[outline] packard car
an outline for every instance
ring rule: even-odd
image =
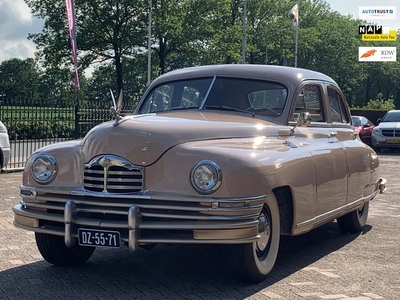
[[[97,247],[128,247],[133,251],[140,247],[147,249],[158,244],[223,244],[230,249],[232,264],[237,273],[244,281],[257,282],[264,280],[275,264],[281,235],[300,235],[322,225],[336,220],[341,232],[356,233],[362,230],[367,221],[369,202],[385,190],[386,180],[379,175],[379,159],[373,149],[363,143],[354,131],[348,107],[339,86],[329,76],[310,70],[279,66],[249,65],[209,65],[175,70],[158,77],[149,86],[132,114],[122,116],[119,111],[120,105],[114,105],[111,110],[114,119],[91,129],[82,140],[58,143],[41,148],[30,157],[24,170],[20,204],[14,206],[15,226],[35,232],[37,247],[46,261],[54,265],[67,266],[82,264],[89,259]]]

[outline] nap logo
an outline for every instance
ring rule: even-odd
[[[390,30],[390,27],[388,26],[376,25],[359,25],[359,34],[389,34]]]
[[[386,42],[396,41],[397,37],[397,32],[396,30],[392,30],[391,31],[390,26],[376,25],[359,25],[358,29],[358,33],[362,35],[362,41],[379,41],[383,42],[388,41]]]
[[[359,6],[359,19],[364,20],[396,20],[396,6]]]
[[[359,61],[396,61],[396,47],[359,47]]]

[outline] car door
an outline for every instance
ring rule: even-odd
[[[364,117],[361,117],[361,127],[360,136],[363,142],[367,143],[367,144],[371,145],[371,139],[372,131],[374,127],[374,125],[371,121]]]
[[[326,91],[322,82],[309,82],[302,87],[297,99],[295,107],[294,114],[304,111],[311,115],[311,124],[307,127],[298,128],[307,138],[305,142],[309,144],[311,153],[313,157],[315,177],[316,178],[315,191],[316,196],[315,203],[314,225],[321,223],[328,219],[335,209],[346,204],[347,194],[347,170],[345,150],[343,144],[339,141],[336,129],[328,123],[326,101],[324,100]]]
[[[357,139],[350,123],[350,114],[344,98],[340,90],[335,85],[326,85],[329,105],[330,116],[332,128],[337,134],[336,136],[338,140],[343,146],[345,152],[348,177],[348,184],[341,187],[343,190],[347,190],[347,204],[360,199],[364,196],[367,187],[369,183],[369,174],[371,149],[363,144],[359,139]],[[338,203],[343,206],[343,200]]]

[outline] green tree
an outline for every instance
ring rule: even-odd
[[[115,65],[116,83],[118,92],[123,89],[122,66],[122,61],[124,57],[134,56],[142,50],[140,48],[146,38],[147,18],[147,2],[140,0],[110,0],[106,1],[94,0],[75,0],[76,13],[77,43],[78,47],[80,71],[81,73],[94,62],[111,62]],[[54,67],[71,65],[70,59],[71,55],[65,11],[65,2],[55,2],[51,0],[25,0],[36,17],[44,19],[44,27],[41,33],[28,35],[37,44],[38,54],[44,65]]]
[[[8,104],[17,104],[19,101],[28,99],[31,100],[37,97],[38,87],[40,72],[34,59],[30,58],[23,60],[17,58],[13,58],[2,62],[0,66],[0,94],[3,100],[1,101],[8,101]]]
[[[376,97],[375,99],[370,99],[366,105],[362,107],[362,109],[377,110],[381,110],[386,111],[393,110],[395,107],[394,99],[389,99],[387,98],[385,99],[382,93],[379,93]]]
[[[147,35],[149,11],[148,0],[76,0],[76,12],[80,74],[91,64],[97,65],[93,78],[88,83],[88,92],[79,99],[105,99],[110,88],[118,94],[122,87],[128,99],[137,99],[146,83],[147,71]],[[232,63],[242,63],[243,0],[153,0],[152,14],[153,18],[151,42],[152,60],[151,77],[179,68],[197,65]],[[301,0],[300,5],[300,13],[298,51],[298,66],[323,72],[337,81],[351,106],[364,106],[372,96],[382,92],[385,98],[394,98],[396,104],[400,105],[400,72],[399,63],[359,63],[358,58],[358,46],[369,45],[362,41],[356,30],[360,21],[333,11],[324,0]],[[295,30],[287,13],[296,2],[292,0],[247,0],[246,29],[246,63],[259,64],[281,64],[284,58],[289,66],[294,66],[295,54]],[[64,2],[53,2],[49,0],[25,0],[36,15],[45,20],[43,32],[29,36],[38,46],[38,57],[43,66],[52,70],[65,67],[72,71]],[[399,46],[400,37],[395,45]]]
[[[70,77],[70,70],[65,68],[48,67],[44,70],[39,79],[38,88],[38,97],[37,104],[42,105],[51,106],[55,107],[56,106],[62,107],[69,106],[73,106],[78,103],[80,97],[86,93],[88,83],[85,76],[80,76],[80,90],[76,91],[71,88],[71,81],[64,79]]]
[[[147,81],[147,74],[142,71],[147,69],[147,55],[143,54],[134,58],[124,59],[123,64],[124,94],[123,111],[132,111],[135,107],[142,93]],[[114,68],[113,64],[109,63],[96,67],[91,77],[88,81],[88,87],[84,99],[80,99],[80,102],[92,107],[104,106],[105,103],[111,106],[112,100],[110,93],[111,89],[116,97],[114,71],[113,73]]]

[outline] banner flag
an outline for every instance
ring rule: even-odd
[[[74,86],[75,90],[79,90],[80,86],[78,72],[77,50],[76,34],[75,15],[75,9],[74,0],[66,0],[66,4],[67,16],[69,32],[71,42],[72,52],[72,59],[74,66]]]
[[[289,17],[291,17],[293,22],[293,26],[296,27],[298,26],[299,14],[298,4],[295,4],[292,8],[288,13]]]

